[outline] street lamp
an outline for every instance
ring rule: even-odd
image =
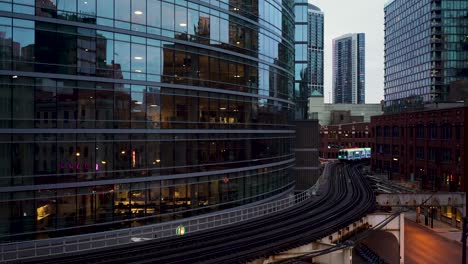
[[[463,225],[462,232],[462,264],[466,264],[466,250],[467,244],[468,226],[468,221],[466,216],[464,216],[462,220]]]

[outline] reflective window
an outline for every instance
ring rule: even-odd
[[[131,48],[132,48],[131,52],[132,56],[131,60],[132,79],[136,79],[143,80],[145,79],[146,67],[147,56],[146,53],[146,46],[141,44],[132,44]]]
[[[115,19],[121,20],[124,21],[130,21],[130,3],[134,1],[131,1],[131,2],[127,0],[115,0],[115,6],[114,4],[115,9],[114,13],[115,15]]]
[[[148,26],[158,27],[157,28],[161,27],[161,1],[157,0],[147,0],[147,10],[151,11],[147,13],[147,22]]]
[[[113,18],[114,16],[114,1],[112,0],[97,0],[97,16],[102,17],[109,18]]]
[[[4,26],[0,25],[0,46],[1,50],[0,57],[0,64],[1,68],[6,70],[10,69],[10,65],[12,57],[12,31],[11,26]],[[12,19],[8,19],[10,24]]]
[[[187,8],[178,6],[176,6],[175,9],[175,29],[176,31],[185,33],[188,32],[187,27]]]
[[[163,2],[162,5],[162,27],[165,29],[170,30],[174,30],[174,18],[175,20],[174,13],[174,5],[169,3]]]
[[[220,31],[219,33],[220,27],[220,18],[215,16],[210,16],[210,38],[212,41],[212,43],[217,43],[214,41],[220,41]],[[253,47],[248,47],[251,48]]]
[[[307,31],[307,25],[296,25],[295,28],[295,41],[307,41],[308,36]]]
[[[91,16],[95,16],[96,14],[96,0],[78,0],[78,13],[84,15]],[[108,6],[107,8],[109,8]]]
[[[130,20],[134,23],[142,24],[146,24],[146,14],[147,16],[146,9],[146,0],[133,0],[131,1],[132,11],[131,10],[132,14],[131,13],[132,19]],[[151,10],[150,12],[154,12],[153,11],[154,10],[148,9]]]
[[[99,76],[109,77],[113,77],[114,52],[114,47],[113,34],[108,32],[98,32],[96,40],[96,65],[97,69],[96,74]]]
[[[198,34],[199,20],[199,13],[197,10],[189,9],[188,12],[188,24],[187,26],[188,32],[194,39],[196,35],[197,32]]]
[[[58,0],[56,2],[57,9],[60,10],[68,12],[76,12],[77,0],[76,0],[58,1]],[[67,15],[65,12],[65,16]]]
[[[229,4],[213,0],[209,3],[222,9],[215,9],[191,2],[148,0],[80,0],[60,1],[18,0],[2,2],[0,9],[42,17],[49,21],[0,18],[0,67],[4,70],[30,71],[49,78],[0,77],[0,128],[35,130],[39,133],[10,135],[4,134],[0,141],[0,187],[21,186],[26,188],[43,184],[53,185],[48,190],[7,193],[0,203],[0,232],[5,240],[35,239],[63,235],[65,227],[69,235],[114,229],[117,220],[120,228],[172,220],[217,210],[220,202],[226,209],[280,194],[292,186],[286,167],[292,159],[291,146],[295,135],[288,133],[236,134],[220,132],[227,130],[290,130],[289,119],[293,110],[293,104],[275,98],[289,100],[293,82],[292,73],[293,47],[280,38],[293,39],[291,30],[281,28],[292,23],[291,16],[283,16],[282,12],[291,12],[292,2],[283,7],[277,2],[263,1],[247,8],[245,3]],[[211,176],[182,179],[159,180],[158,175],[213,172]],[[254,167],[265,166],[264,171],[254,170],[229,174],[214,173],[226,169]],[[211,134],[169,133],[168,128],[180,132],[190,129],[204,129],[221,130]],[[89,182],[122,179],[122,184],[88,186]],[[62,183],[72,183],[76,188],[59,189]],[[90,25],[106,26],[106,30],[95,30]],[[160,41],[158,35],[177,39]],[[147,180],[133,183],[125,182],[138,178]],[[79,133],[60,133],[64,130],[78,130]],[[234,96],[226,91],[241,93]],[[248,94],[266,96],[257,98]],[[273,166],[277,161],[284,165]]]
[[[115,64],[116,70],[121,70],[123,75],[125,76],[126,72],[128,73],[131,69],[130,64],[131,59],[130,58],[130,43],[126,42],[119,41],[115,41],[114,43],[115,51],[114,49],[114,54]]]

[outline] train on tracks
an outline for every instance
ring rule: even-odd
[[[342,162],[346,162],[357,161],[367,160],[371,158],[371,148],[343,148],[345,149],[340,149],[338,152],[338,160]]]

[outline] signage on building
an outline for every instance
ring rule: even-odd
[[[85,162],[82,163],[78,162],[65,162],[63,161],[58,163],[60,164],[58,165],[59,169],[67,169],[72,170],[76,172],[82,171],[85,172],[89,170],[89,163]],[[96,163],[95,166],[95,171],[98,171],[99,169],[99,164]]]

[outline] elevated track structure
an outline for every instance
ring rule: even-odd
[[[164,238],[155,238],[139,242],[110,247],[80,251],[53,256],[33,257],[21,259],[21,263],[150,263],[236,263],[253,261],[271,256],[321,239],[361,219],[374,209],[376,195],[356,166],[333,163],[327,166],[323,177],[315,190],[310,190],[300,197],[305,197],[303,201],[282,210],[274,211],[266,215],[218,227],[195,232],[188,232],[181,236]],[[314,197],[311,192],[320,194]]]

